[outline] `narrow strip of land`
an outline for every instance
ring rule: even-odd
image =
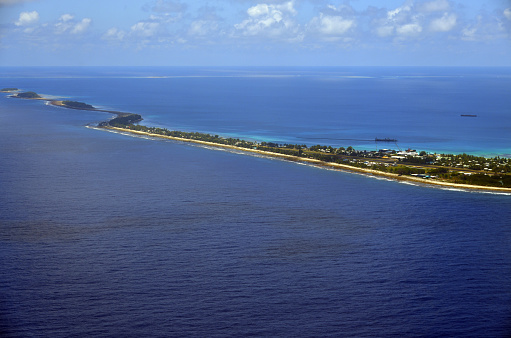
[[[416,182],[422,184],[434,185],[452,188],[483,190],[497,191],[502,192],[507,192],[511,193],[511,188],[492,187],[453,183],[437,180],[426,180],[422,178],[411,176],[407,176],[391,173],[383,172],[376,170],[364,168],[360,168],[348,165],[337,163],[327,162],[315,159],[301,157],[285,154],[246,148],[230,145],[191,139],[157,134],[117,127],[105,126],[104,129],[113,130],[118,132],[129,133],[133,134],[166,139],[190,143],[194,143],[207,146],[229,149],[244,152],[253,153],[269,157],[274,157],[296,162],[303,162],[312,164],[318,166],[347,171],[355,172],[370,175],[386,177],[395,180]]]
[[[404,157],[394,153],[355,150],[351,147],[338,149],[320,145],[308,147],[304,145],[281,145],[273,143],[247,141],[239,139],[225,138],[210,134],[173,131],[165,129],[142,126],[138,124],[142,119],[141,115],[97,108],[93,106],[82,102],[44,98],[33,92],[21,92],[16,88],[3,88],[0,92],[11,93],[11,97],[34,100],[43,100],[54,106],[72,109],[109,113],[116,115],[112,119],[99,123],[97,128],[136,135],[140,135],[198,144],[211,147],[223,148],[296,162],[306,163],[316,166],[368,175],[379,176],[399,181],[407,181],[434,186],[461,189],[481,190],[496,192],[511,193],[511,160],[498,158],[492,159],[467,155],[418,155],[413,151],[406,153]],[[473,182],[481,182],[485,184],[478,184]]]

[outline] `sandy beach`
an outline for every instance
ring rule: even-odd
[[[448,182],[437,179],[428,179],[405,175],[401,175],[374,170],[373,169],[361,168],[337,163],[320,161],[320,160],[290,155],[228,145],[204,141],[162,135],[109,126],[101,126],[100,129],[106,129],[121,132],[173,140],[183,142],[193,143],[213,147],[230,149],[248,153],[253,153],[264,156],[284,159],[288,161],[306,163],[320,167],[325,167],[331,169],[387,178],[398,181],[407,181],[432,186],[459,189],[465,189],[506,193],[511,193],[511,188],[506,188],[460,184]],[[32,100],[43,100],[52,105],[65,108],[81,110],[87,110],[110,113],[121,117],[131,115],[130,113],[126,113],[115,111],[92,108],[79,108],[66,105],[62,100],[58,100],[41,97],[39,98],[22,98]]]
[[[317,166],[333,169],[358,173],[366,175],[378,176],[400,181],[406,181],[433,186],[458,189],[463,189],[478,190],[494,192],[511,193],[511,188],[505,188],[459,184],[449,182],[441,181],[437,179],[427,179],[384,172],[370,169],[362,168],[341,164],[321,161],[319,160],[301,157],[246,148],[209,142],[155,134],[127,129],[114,127],[100,127],[105,129],[145,136],[161,138],[183,142],[194,143],[213,147],[230,149],[249,153],[253,153],[264,156],[279,158],[295,162],[303,162]]]

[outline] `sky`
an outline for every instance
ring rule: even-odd
[[[0,66],[282,66],[511,66],[511,0],[243,0],[0,0]]]

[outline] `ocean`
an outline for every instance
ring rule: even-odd
[[[19,100],[0,94],[0,334],[7,337],[68,336],[228,337],[249,336],[284,337],[341,336],[348,337],[391,336],[508,337],[511,333],[511,195],[436,188],[296,164],[285,161],[159,139],[129,136],[85,127],[110,118],[109,114],[48,106],[41,101]],[[0,85],[83,102],[102,108],[142,114],[145,125],[279,143],[320,144],[368,149],[380,146],[373,138],[395,138],[399,142],[384,146],[452,153],[466,153],[509,157],[511,153],[511,68],[13,68],[1,67]],[[476,114],[477,118],[463,118],[460,114]]]

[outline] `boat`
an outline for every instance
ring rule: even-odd
[[[477,117],[477,115],[473,114],[462,114],[459,116],[464,117]]]
[[[375,142],[397,142],[397,140],[396,139],[386,138],[381,139],[379,138],[375,138]]]

